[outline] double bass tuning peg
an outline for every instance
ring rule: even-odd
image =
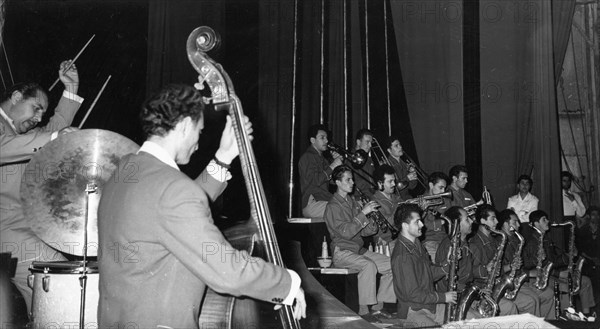
[[[203,52],[207,52],[211,50],[219,47],[221,40],[220,36],[211,28],[207,26],[202,26],[195,29],[189,36],[188,41],[194,40],[193,44],[197,50]],[[188,46],[190,46],[190,42],[188,42]]]

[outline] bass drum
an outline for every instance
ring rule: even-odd
[[[32,316],[34,328],[62,328],[69,327],[74,328],[79,326],[80,322],[81,289],[80,282],[81,275],[84,271],[83,262],[33,262],[30,268],[31,275],[29,276],[28,283],[33,290]],[[97,262],[89,262],[86,270],[87,276],[84,320],[86,328],[97,328],[97,312],[99,297],[99,278]]]

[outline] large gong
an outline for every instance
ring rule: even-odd
[[[25,215],[33,232],[51,247],[69,254],[83,256],[85,233],[86,212],[88,217],[87,234],[87,256],[97,256],[98,244],[97,210],[103,186],[117,168],[120,158],[127,154],[136,152],[140,147],[129,139],[114,132],[97,129],[87,129],[63,135],[45,145],[41,150],[36,153],[28,164],[21,183],[21,198]],[[96,186],[95,193],[89,190],[89,186]]]

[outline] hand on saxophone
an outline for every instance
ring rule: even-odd
[[[518,270],[522,265],[522,259],[520,257],[516,257],[511,264],[511,269],[514,270]]]
[[[456,304],[457,296],[457,292],[455,291],[450,291],[445,293],[445,302],[448,303]]]

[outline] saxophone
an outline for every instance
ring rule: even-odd
[[[501,235],[501,242],[498,246],[494,257],[491,262],[492,266],[491,270],[488,274],[488,278],[483,293],[488,294],[494,302],[492,306],[487,299],[481,300],[478,306],[479,313],[484,317],[492,317],[498,315],[498,302],[500,298],[496,299],[493,294],[493,290],[496,282],[496,278],[500,273],[503,254],[507,239],[507,235],[503,232],[495,229],[487,225],[483,224],[490,232]]]
[[[582,256],[578,259],[577,264],[574,263],[574,259],[576,252],[575,241],[575,226],[572,221],[568,221],[564,223],[555,224],[551,224],[552,227],[566,226],[570,226],[570,234],[569,249],[568,274],[567,279],[569,290],[569,303],[572,308],[573,306],[573,296],[579,293],[581,286],[581,270],[585,260]]]
[[[540,290],[544,290],[547,286],[550,273],[553,266],[553,262],[547,262],[546,266],[543,266],[543,262],[546,257],[543,241],[544,237],[544,232],[540,230],[533,225],[531,227],[540,234],[540,241],[538,249],[536,270],[537,270],[536,278],[536,282],[534,284],[535,287]]]
[[[515,277],[515,273],[511,272],[513,281],[513,287],[505,292],[505,298],[511,300],[515,300],[516,296],[522,285],[528,277],[528,273],[522,271],[521,274]],[[517,257],[521,257],[522,249],[525,243],[524,237],[515,230],[514,233],[520,241],[519,247],[517,253],[516,252]]]
[[[457,273],[458,271],[458,264],[460,248],[460,239],[461,239],[459,226],[460,228],[459,218],[452,227],[451,243],[449,256],[449,260],[448,287],[448,291],[457,291],[457,287],[458,277]],[[457,313],[457,304],[447,303],[445,307],[445,316],[444,323],[446,323],[458,320]],[[443,215],[439,215],[444,219],[450,223],[450,219]]]
[[[503,275],[501,279],[496,284],[493,291],[492,296],[498,303],[502,297],[513,300],[514,299],[523,282],[527,277],[527,273],[522,273],[517,279],[516,275],[517,269],[511,267],[510,273]],[[519,246],[515,254],[515,258],[520,258],[523,247],[525,242],[522,236],[512,227],[510,227],[510,231],[514,233],[519,240]]]
[[[486,227],[493,233],[499,234],[502,236],[502,240],[492,261],[493,265],[488,278],[486,285],[483,289],[471,283],[461,295],[457,305],[457,312],[456,310],[458,320],[464,320],[466,317],[472,303],[477,299],[479,300],[478,309],[479,313],[484,317],[489,317],[496,316],[499,312],[499,308],[498,304],[492,295],[492,291],[498,271],[500,260],[501,260],[506,241],[506,235],[502,232],[496,230],[482,223]]]

